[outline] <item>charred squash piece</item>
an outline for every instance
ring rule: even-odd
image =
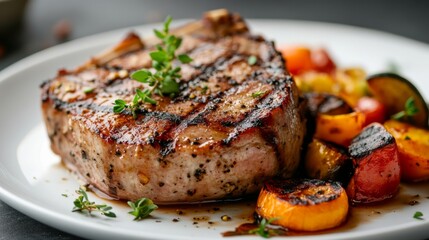
[[[419,110],[418,113],[409,118],[410,123],[416,126],[424,128],[428,128],[429,109],[423,97],[415,86],[408,80],[396,74],[390,73],[381,73],[368,77],[367,81],[370,91],[374,96],[376,98],[386,106],[388,115],[390,116],[404,110],[405,102],[411,97],[413,98],[416,106]]]
[[[337,181],[341,182],[344,187],[348,182],[353,173],[353,166],[351,158],[348,155],[347,150],[339,146],[329,143],[323,141],[318,139],[313,139],[311,143],[308,145],[305,158],[305,167],[306,173],[308,177],[313,178],[324,180],[330,180]]]
[[[289,229],[300,231],[317,231],[336,227],[346,220],[348,209],[348,199],[345,191],[340,184],[335,182],[312,179],[290,179],[279,181],[272,180],[265,183],[263,188],[260,193],[257,203],[256,212],[262,217],[266,219],[276,218],[271,224],[279,225]]]
[[[347,192],[349,197],[353,203],[368,203],[380,201],[393,197],[398,190],[400,179],[400,170],[397,146],[394,138],[381,124],[375,123],[365,128],[352,142],[349,148],[349,152],[354,164],[355,172],[347,188]]]
[[[363,113],[359,112],[354,112],[352,108],[341,98],[330,94],[322,93],[310,93],[303,95],[307,102],[307,113],[310,117],[308,125],[309,135],[313,129],[314,137],[338,144],[344,146],[348,146],[350,142],[362,129],[365,122],[365,117]]]
[[[418,128],[408,124],[392,120],[388,120],[384,125],[389,132],[393,135],[396,140],[399,154],[399,160],[401,168],[401,180],[412,182],[417,182],[429,179],[429,130]]]
[[[347,147],[350,143],[352,139],[360,133],[363,128],[365,121],[365,115],[361,112],[352,112],[345,114],[334,115],[319,113],[316,119],[316,129],[314,137],[338,144]]]
[[[311,116],[316,117],[318,113],[321,113],[331,115],[345,114],[353,112],[353,110],[344,100],[337,96],[331,94],[311,92],[304,94],[304,98],[306,99],[307,103],[307,110]]]
[[[328,93],[324,93],[310,92],[312,93],[307,93],[303,95],[306,103],[307,127],[307,137],[306,142],[311,142],[316,129],[316,119],[319,114],[334,115],[338,115],[347,114],[353,112],[353,109],[342,99],[337,96]]]

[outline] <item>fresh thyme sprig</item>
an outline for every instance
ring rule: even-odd
[[[413,116],[419,112],[419,110],[415,104],[415,101],[413,97],[411,97],[407,99],[405,103],[404,110],[397,113],[391,116],[392,119],[399,120],[406,119],[412,116]]]
[[[86,212],[91,215],[92,211],[97,211],[99,212],[103,215],[107,217],[115,218],[116,214],[110,211],[112,207],[105,204],[95,204],[95,202],[90,202],[86,191],[81,186],[75,193],[79,194],[78,198],[74,200],[74,207],[71,212]]]
[[[142,198],[134,202],[130,201],[126,202],[132,209],[133,210],[128,213],[130,214],[136,217],[133,219],[137,221],[143,219],[149,216],[151,212],[158,208],[158,206],[153,203],[153,201],[147,198]]]
[[[267,238],[271,237],[272,236],[278,236],[280,231],[281,231],[280,229],[276,229],[270,228],[266,225],[268,225],[274,221],[279,219],[277,218],[272,218],[268,220],[267,221],[264,217],[260,222],[258,227],[254,229],[249,230],[248,234],[256,234],[262,237]]]
[[[119,99],[115,101],[113,109],[114,113],[120,113],[127,108],[130,109],[134,117],[136,117],[136,113],[142,103],[156,104],[157,103],[152,97],[153,94],[157,94],[161,96],[167,95],[173,97],[179,92],[179,84],[177,81],[181,76],[180,74],[181,68],[177,66],[173,68],[173,62],[177,59],[183,64],[189,63],[193,60],[187,54],[176,55],[176,51],[180,46],[182,42],[182,38],[169,34],[169,27],[172,20],[170,16],[165,19],[164,27],[162,31],[154,30],[155,35],[161,40],[161,44],[157,45],[156,51],[151,52],[150,56],[152,60],[152,66],[157,71],[153,72],[148,69],[141,69],[131,74],[131,78],[139,82],[148,84],[152,88],[143,90],[137,89],[134,97],[132,103],[128,104],[123,100]]]

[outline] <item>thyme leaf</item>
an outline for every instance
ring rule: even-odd
[[[134,216],[135,216],[134,220],[138,221],[143,219],[149,216],[151,212],[158,208],[158,206],[153,203],[153,201],[147,198],[141,198],[134,202],[130,201],[126,202],[132,209],[133,210],[128,213],[130,214]]]
[[[101,213],[103,215],[107,217],[115,218],[116,214],[111,211],[112,207],[105,204],[96,204],[95,202],[91,202],[89,199],[87,194],[84,188],[80,187],[76,192],[79,196],[74,200],[74,206],[72,210],[72,212],[86,212],[91,215],[92,211],[97,211]]]
[[[137,112],[142,103],[157,104],[156,100],[152,97],[154,93],[161,96],[167,95],[174,98],[179,92],[179,85],[178,81],[181,77],[181,68],[177,66],[173,66],[173,61],[178,60],[181,64],[186,64],[192,62],[192,58],[185,54],[176,55],[176,50],[181,46],[182,38],[173,35],[169,33],[169,29],[172,19],[169,15],[165,20],[163,30],[154,30],[155,36],[161,40],[161,44],[157,45],[155,50],[149,54],[152,60],[152,67],[156,70],[153,72],[148,69],[141,69],[136,71],[131,74],[131,78],[142,83],[148,84],[150,88],[144,90],[140,89],[136,89],[136,93],[131,104],[128,104],[124,101],[120,99],[116,100],[113,107],[113,113],[120,113],[129,107],[135,119],[137,116]]]

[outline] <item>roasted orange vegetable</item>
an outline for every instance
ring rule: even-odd
[[[330,73],[337,68],[334,62],[331,58],[326,50],[322,48],[316,49],[310,49],[306,47],[302,46],[286,46],[279,49],[286,61],[286,65],[288,70],[294,75],[299,74],[310,71]]]
[[[289,229],[300,231],[317,231],[332,228],[337,226],[344,222],[347,216],[349,204],[346,192],[339,183],[312,179],[288,179],[290,180],[274,181],[272,180],[265,183],[258,198],[256,212],[262,217],[266,219],[277,218],[271,224],[279,225]]]
[[[327,141],[335,143],[344,146],[348,146],[353,138],[360,133],[364,125],[365,121],[365,115],[360,112],[352,112],[347,114],[332,115],[326,114],[318,114],[316,121],[316,129],[314,137]]]
[[[313,69],[314,65],[311,56],[311,52],[309,48],[298,46],[290,46],[288,47],[284,47],[280,49],[281,52],[286,61],[286,66],[289,72],[294,75]]]
[[[353,173],[353,167],[351,158],[347,155],[347,150],[338,146],[317,139],[313,139],[311,143],[308,145],[304,161],[306,175],[310,178],[314,178],[324,180],[330,180],[337,181],[341,182],[344,187],[348,182]]]
[[[401,179],[405,181],[415,182],[429,179],[429,131],[424,129],[418,128],[411,125],[393,120],[388,120],[384,125],[389,132],[393,135],[396,140],[399,154],[399,160],[401,168]]]
[[[398,190],[400,181],[400,169],[398,157],[398,152],[395,140],[391,134],[379,123],[373,123],[365,128],[357,137],[353,139],[352,143],[349,147],[349,152],[354,164],[355,172],[347,188],[348,195],[352,202],[357,203],[370,203],[384,200],[393,197]]]

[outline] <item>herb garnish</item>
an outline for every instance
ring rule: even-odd
[[[98,211],[103,215],[107,217],[115,218],[116,214],[110,211],[112,207],[105,204],[95,204],[95,202],[90,202],[86,191],[81,186],[75,193],[79,194],[78,198],[74,200],[74,207],[71,212],[84,212],[84,211],[90,214],[91,214],[92,211]]]
[[[134,216],[135,216],[134,220],[141,220],[149,216],[152,211],[158,208],[158,206],[153,203],[153,201],[147,198],[142,198],[134,202],[130,201],[127,202],[127,203],[133,210],[128,213]]]
[[[157,50],[150,53],[153,68],[157,71],[153,72],[148,69],[141,69],[131,74],[131,78],[142,83],[146,83],[153,88],[144,90],[136,89],[136,93],[131,104],[127,104],[124,100],[119,99],[115,101],[113,109],[114,113],[120,113],[127,108],[130,109],[134,117],[136,117],[136,113],[142,103],[156,104],[156,101],[152,98],[152,94],[157,94],[161,96],[168,95],[172,97],[179,93],[179,83],[176,81],[181,77],[180,73],[181,69],[180,67],[173,67],[173,61],[177,59],[183,64],[189,63],[193,60],[186,54],[176,55],[175,51],[179,48],[182,42],[182,38],[169,34],[169,27],[172,19],[170,16],[165,19],[164,27],[162,31],[154,30],[155,35],[163,42],[156,47]]]
[[[391,116],[392,119],[397,120],[405,119],[410,117],[413,116],[419,112],[419,109],[416,107],[414,98],[412,97],[411,97],[407,99],[405,103],[404,110],[397,113]]]
[[[255,92],[254,92],[250,95],[254,98],[256,98],[261,96],[262,95],[266,93],[263,91],[257,91]]]
[[[256,56],[252,55],[250,56],[249,56],[248,60],[248,64],[251,65],[252,65],[256,64],[257,60]]]
[[[267,225],[268,225],[274,221],[279,219],[277,218],[272,218],[268,220],[267,221],[264,217],[259,224],[258,228],[253,229],[248,232],[250,234],[256,234],[262,236],[260,237],[268,238],[274,236],[278,236],[279,234],[279,229],[268,228]]]
[[[425,220],[421,217],[423,217],[423,213],[419,211],[417,211],[416,213],[415,211],[413,218],[420,220]]]
[[[83,93],[88,94],[93,92],[94,90],[94,88],[85,88],[84,90],[83,88]]]

